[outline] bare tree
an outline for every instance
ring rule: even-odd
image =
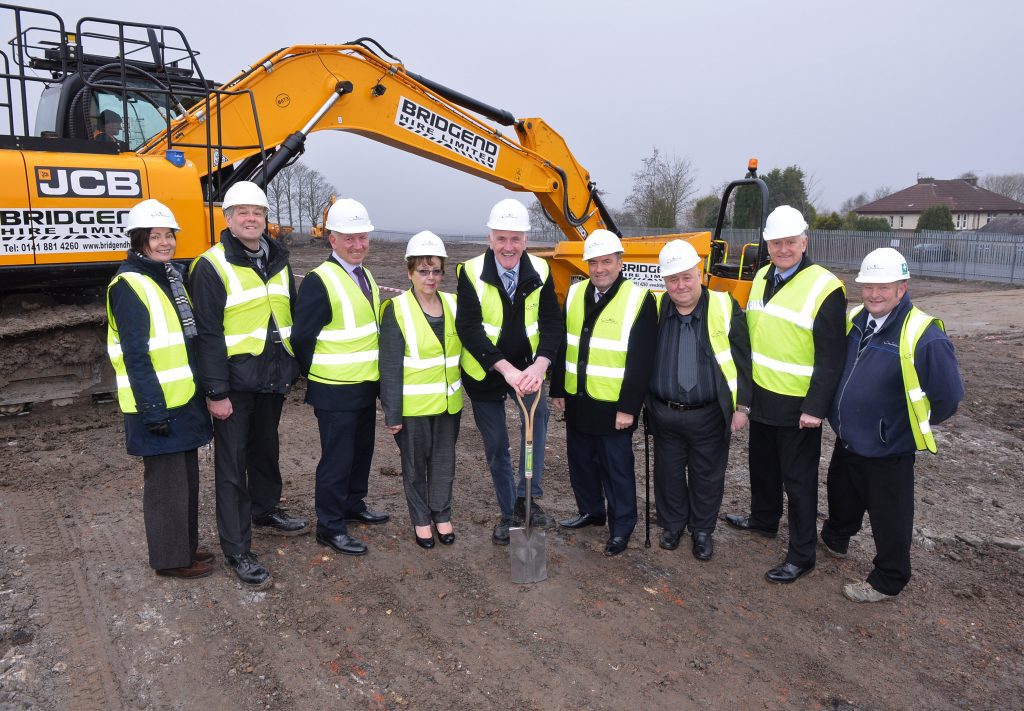
[[[300,181],[302,185],[302,216],[309,219],[310,226],[316,225],[322,218],[324,207],[329,204],[332,196],[338,192],[335,186],[328,181],[323,174],[314,169],[309,169],[301,176]]]
[[[879,200],[890,195],[894,192],[890,186],[884,185],[878,188],[870,195],[864,191],[858,195],[848,199],[841,204],[840,210],[840,214],[847,214],[861,207],[866,204]]]
[[[1014,174],[992,175],[986,175],[982,181],[982,186],[991,191],[1005,196],[1019,202],[1024,202],[1024,173],[1012,173]]]
[[[661,228],[676,228],[689,199],[695,194],[696,172],[689,160],[675,157],[663,157],[655,146],[650,155],[642,160],[642,169],[633,174],[634,181],[632,191],[624,203],[624,210],[633,214],[639,225]]]
[[[292,226],[295,221],[295,215],[297,211],[298,182],[297,175],[299,164],[292,164],[282,169],[275,177],[268,186],[267,194],[271,207],[271,221]]]

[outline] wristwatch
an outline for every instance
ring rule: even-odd
[[[736,405],[736,412],[746,415],[749,415],[751,411],[750,407],[746,405]]]

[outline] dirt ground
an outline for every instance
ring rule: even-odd
[[[267,592],[244,590],[226,569],[192,584],[156,577],[148,567],[142,519],[142,462],[124,454],[122,419],[115,404],[78,404],[0,420],[0,708],[344,709],[902,708],[1024,708],[1024,554],[1011,549],[1024,537],[1024,462],[1021,291],[1004,292],[991,285],[913,279],[912,292],[924,308],[933,302],[954,336],[968,392],[959,414],[938,430],[939,456],[919,457],[913,581],[895,601],[860,607],[842,598],[841,584],[865,577],[874,551],[869,532],[861,532],[843,562],[820,556],[816,573],[790,586],[771,586],[762,575],[785,556],[786,530],[775,540],[749,537],[719,526],[714,560],[700,564],[685,544],[672,553],[643,544],[644,441],[635,437],[641,522],[626,553],[610,559],[601,554],[606,532],[551,530],[547,535],[549,580],[529,587],[510,583],[509,551],[489,541],[498,510],[472,415],[463,415],[455,493],[456,545],[424,551],[415,545],[403,496],[396,445],[379,426],[368,503],[393,515],[385,526],[352,528],[371,548],[364,558],[339,557],[311,539],[255,536],[254,547],[277,581]],[[315,419],[298,386],[288,398],[280,431],[286,508],[311,516],[318,437]],[[564,426],[552,417],[543,506],[559,518],[576,512],[565,465]],[[723,512],[747,512],[746,435],[739,435],[732,445]],[[367,262],[382,284],[404,287],[401,246],[376,244]],[[202,451],[201,539],[216,551],[211,450]],[[326,256],[322,246],[294,249],[295,270],[302,274]],[[480,247],[451,247],[455,260],[473,256]],[[819,509],[825,509],[823,461]],[[832,437],[826,430],[825,461],[831,453]]]

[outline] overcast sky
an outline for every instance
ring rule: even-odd
[[[1024,91],[1019,87],[1024,4],[1015,0],[777,1],[520,0],[512,4],[456,0],[428,2],[326,0],[127,2],[116,0],[61,0],[31,4],[59,12],[72,28],[82,14],[178,26],[200,52],[205,76],[223,81],[271,51],[293,44],[340,43],[370,35],[403,60],[407,68],[521,117],[541,117],[560,133],[603,191],[610,206],[618,209],[631,189],[632,175],[652,148],[692,161],[702,193],[744,173],[748,157],[759,157],[762,172],[795,163],[812,177],[812,195],[819,209],[837,209],[846,198],[885,185],[898,189],[914,184],[918,174],[951,179],[970,169],[982,175],[1024,171]],[[361,137],[325,131],[311,136],[303,161],[324,173],[343,194],[363,201],[379,229],[480,232],[492,203],[510,194],[495,185]],[[4,42],[14,34],[4,26]]]

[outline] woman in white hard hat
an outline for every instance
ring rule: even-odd
[[[126,220],[130,246],[127,257],[107,289],[108,353],[117,378],[118,402],[125,415],[125,437],[128,454],[143,457],[144,471],[143,508],[150,564],[159,575],[183,579],[205,577],[212,572],[213,553],[198,547],[198,448],[212,440],[212,428],[201,390],[196,383],[193,349],[196,328],[183,280],[183,269],[171,261],[175,252],[178,225],[170,209],[152,198],[132,207]]]
[[[400,449],[405,491],[417,544],[424,549],[434,548],[433,522],[441,544],[451,545],[455,538],[451,517],[452,493],[455,465],[455,444],[458,436],[463,400],[459,362],[462,346],[455,328],[456,299],[454,294],[440,292],[447,255],[443,242],[433,233],[426,231],[413,235],[407,246],[406,259],[411,288],[382,305],[379,351],[381,384],[380,397],[388,431],[394,435]]]

